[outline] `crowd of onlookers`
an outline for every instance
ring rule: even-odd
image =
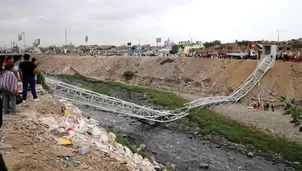
[[[271,110],[273,113],[275,109],[275,107],[274,103],[268,104],[270,103],[263,103],[262,108],[263,106],[263,111],[267,111]],[[257,103],[253,103],[251,106],[255,109],[259,109],[260,110],[261,109],[261,105],[260,102],[255,102]]]
[[[17,114],[18,112],[16,106],[18,103],[26,103],[27,97],[28,85],[29,85],[35,102],[40,100],[37,97],[35,85],[37,81],[37,70],[36,72],[37,65],[35,57],[30,60],[30,54],[24,54],[23,56],[24,60],[18,65],[16,65],[15,60],[13,56],[8,56],[4,59],[0,59],[0,104],[1,109],[0,118],[0,129],[2,126],[3,114]],[[19,82],[22,82],[22,98],[19,94],[18,88]],[[4,143],[0,140],[0,149],[9,147],[9,145]],[[19,102],[18,101],[19,98]]]
[[[295,62],[302,62],[302,56],[294,55],[281,54],[277,54],[279,55],[276,55],[276,60],[288,61]]]

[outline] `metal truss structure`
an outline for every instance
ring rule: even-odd
[[[248,92],[252,90],[255,85],[259,82],[262,77],[268,70],[272,68],[275,61],[275,60],[270,57],[271,56],[267,56],[258,62],[258,63],[255,70],[254,71],[246,80],[242,85],[235,90],[228,96],[218,96],[202,98],[192,101],[184,105],[188,108],[191,109],[197,107],[206,107],[210,108],[230,103],[235,103],[245,96]]]
[[[217,106],[223,105],[229,103],[235,103],[247,94],[259,81],[266,72],[273,67],[274,59],[271,59],[270,56],[267,56],[263,58],[263,60],[259,61],[257,66],[254,72],[248,77],[246,81],[231,94],[228,96],[218,96],[202,98],[195,100],[185,104],[183,108],[167,111],[169,110],[156,110],[142,106],[119,99],[101,94],[88,90],[64,83],[62,82],[47,78],[46,79],[47,84],[49,85],[54,96],[60,98],[68,100],[74,103],[91,106],[106,111],[118,113],[127,115],[133,117],[150,121],[159,122],[169,122],[174,121],[188,115],[188,111],[195,108],[202,107],[206,107],[211,108]]]
[[[46,81],[50,88],[54,96],[63,99],[65,99],[77,104],[86,105],[93,107],[98,108],[105,111],[114,112],[127,115],[129,116],[156,122],[169,122],[174,121],[189,114],[187,112],[189,109],[178,111],[175,113],[172,111],[156,110],[125,101],[112,97],[101,94],[96,93],[92,91],[84,89],[71,85],[58,81],[46,78]]]

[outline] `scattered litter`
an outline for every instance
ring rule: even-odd
[[[59,143],[62,145],[67,145],[72,144],[71,140],[67,137],[63,137],[59,139]]]
[[[82,147],[80,150],[80,154],[85,155],[83,154],[87,154],[90,150],[90,148],[86,146]]]
[[[127,163],[126,165],[132,170],[136,170],[140,168],[145,168],[142,170],[149,171],[153,171],[154,169],[159,167],[159,164],[154,161],[152,163],[147,159],[137,154],[133,154],[129,148],[124,146],[120,144],[115,141],[116,135],[111,132],[109,133],[103,128],[98,127],[99,123],[95,119],[91,118],[85,118],[81,115],[81,111],[69,102],[65,101],[60,101],[65,105],[61,109],[65,111],[63,117],[45,117],[41,119],[42,123],[49,125],[50,129],[51,130],[55,129],[59,132],[63,133],[67,133],[68,135],[59,138],[54,136],[53,140],[54,139],[58,140],[59,144],[64,145],[68,145],[72,144],[75,149],[76,147],[81,155],[85,155],[90,152],[95,150],[99,150],[109,154],[109,156],[118,160],[119,161]],[[56,156],[66,156],[64,161],[58,159],[57,162],[71,162],[69,164],[65,164],[64,167],[69,167],[71,164],[74,167],[82,169],[86,167],[84,163],[79,165],[79,162],[75,161],[70,157],[74,154],[74,150],[71,148],[68,149],[67,146],[59,146],[67,149],[53,149],[60,154],[65,154]],[[87,165],[87,169],[93,168]]]
[[[67,161],[71,161],[72,159],[70,156],[66,156],[65,158]]]
[[[73,162],[73,166],[76,167],[78,167],[78,163],[77,162]]]

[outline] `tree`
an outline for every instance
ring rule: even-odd
[[[244,47],[248,46],[249,42],[248,40],[243,40],[242,42],[243,46],[246,46]]]
[[[248,45],[250,41],[246,40],[238,41],[236,40],[238,45],[240,48],[241,51],[243,46],[244,47],[248,46]]]
[[[217,40],[216,40],[212,42],[215,46],[217,46],[221,45],[221,41]]]
[[[297,49],[302,48],[302,43],[298,42],[296,42],[292,44],[292,46],[295,50],[299,50]]]
[[[207,49],[213,46],[213,43],[211,42],[206,42],[202,44],[205,46],[206,50]]]
[[[179,46],[177,45],[173,45],[171,51],[170,49],[170,54],[177,54],[178,52],[178,50]]]
[[[295,125],[293,126],[296,127],[297,127],[301,125],[302,117],[302,107],[299,107],[296,103],[295,99],[287,100],[286,96],[281,96],[280,101],[281,99],[281,102],[285,103],[284,108],[283,106],[284,111],[283,115],[291,115],[292,121],[289,122]],[[302,132],[302,127],[301,128],[300,126],[299,131]]]
[[[135,51],[136,47],[137,46],[132,46],[131,49],[133,51]]]

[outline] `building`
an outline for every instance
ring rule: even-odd
[[[190,46],[191,44],[191,42],[189,41],[181,41],[180,40],[179,45],[181,45],[185,47],[186,46]]]

